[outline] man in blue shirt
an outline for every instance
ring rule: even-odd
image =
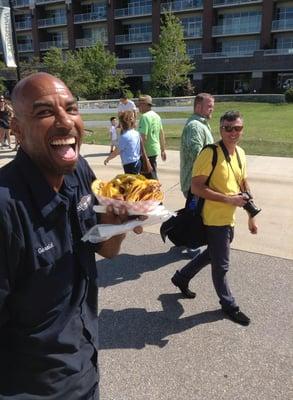
[[[98,332],[97,309],[97,274],[95,262],[95,251],[107,258],[117,255],[125,235],[116,236],[96,247],[80,240],[85,232],[98,222],[97,217],[93,210],[94,197],[91,191],[91,184],[95,177],[87,163],[79,154],[83,133],[83,125],[75,99],[62,81],[46,73],[37,73],[22,80],[15,86],[12,97],[15,114],[11,125],[21,146],[15,159],[0,170],[0,365],[0,398],[20,400],[77,400],[98,399],[97,336]],[[99,217],[100,223],[120,223],[128,218],[124,209],[116,216],[109,207],[107,213]]]

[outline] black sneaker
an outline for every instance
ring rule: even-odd
[[[171,282],[177,287],[178,287],[184,296],[191,299],[196,297],[196,293],[191,291],[188,287],[188,283],[184,283],[179,277],[178,279],[177,271],[174,276],[171,278]]]
[[[244,326],[248,326],[250,323],[250,318],[238,309],[227,310],[223,309],[221,310],[233,321]]]

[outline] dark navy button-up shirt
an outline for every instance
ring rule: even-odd
[[[86,231],[98,222],[93,209],[94,197],[91,192],[90,184],[96,178],[85,160],[81,156],[74,172],[65,176],[63,184],[59,192],[53,191],[37,167],[25,153],[20,149],[15,159],[0,170],[0,399],[35,400],[78,400],[91,398],[97,382],[97,276],[93,246],[80,240]]]

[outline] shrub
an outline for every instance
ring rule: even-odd
[[[285,99],[287,103],[293,103],[293,88],[290,88],[286,90],[285,95]]]

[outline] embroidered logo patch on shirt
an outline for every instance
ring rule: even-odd
[[[53,242],[51,242],[49,243],[43,247],[39,247],[37,250],[39,254],[41,254],[53,248],[54,246]]]
[[[91,195],[89,194],[84,196],[83,196],[80,201],[77,205],[77,209],[78,213],[80,211],[84,211],[88,208],[91,203]]]

